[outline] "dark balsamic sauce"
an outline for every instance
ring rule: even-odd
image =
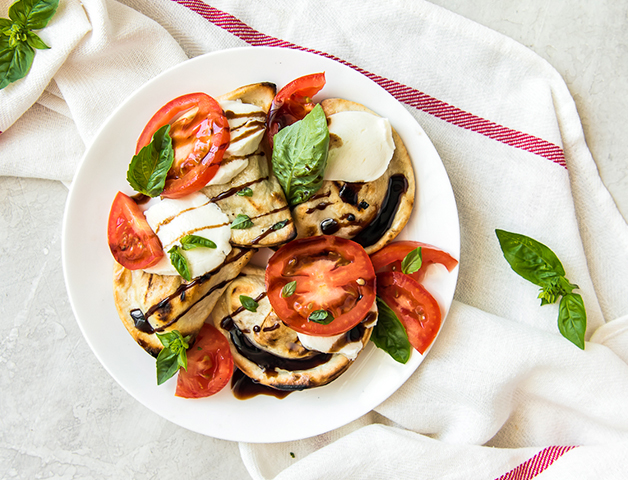
[[[366,248],[376,243],[391,226],[399,206],[402,195],[408,190],[408,182],[405,176],[401,174],[395,174],[390,177],[387,192],[382,205],[379,211],[374,219],[352,239],[352,240]]]
[[[134,322],[135,328],[142,332],[149,334],[154,333],[154,330],[150,323],[147,321],[141,309],[135,309],[130,311],[130,315]]]
[[[363,185],[362,183],[344,183],[339,189],[339,196],[342,201],[351,205],[356,206],[358,203],[358,192],[362,189]]]
[[[244,400],[252,398],[258,395],[267,395],[282,399],[289,395],[292,391],[284,390],[279,390],[255,382],[249,377],[243,373],[239,369],[235,369],[231,382],[231,388],[235,397],[240,400]]]
[[[233,319],[229,316],[221,320],[220,324],[223,329],[229,331],[232,343],[236,348],[240,354],[263,369],[267,374],[272,375],[278,368],[285,370],[292,371],[307,370],[316,367],[325,363],[331,359],[332,355],[320,353],[308,358],[298,360],[283,358],[264,351],[255,346],[242,332],[233,321]]]
[[[151,197],[141,193],[137,193],[131,197],[134,202],[138,205],[141,205],[146,203],[151,200]]]
[[[232,196],[236,194],[241,190],[254,184],[267,180],[269,176],[266,176],[237,186],[222,192],[209,200],[209,202],[214,203],[224,199]]]
[[[329,205],[333,205],[332,204],[331,202],[322,202],[306,210],[305,214],[310,214],[316,211],[317,210],[322,210],[326,209]]]
[[[191,309],[195,304],[191,305],[177,316],[159,327],[153,328],[147,319],[158,311],[167,312],[172,308],[170,302],[179,297],[184,301],[187,290],[195,286],[203,283],[209,280],[217,272],[214,270],[196,278],[190,282],[181,284],[173,293],[156,304],[152,306],[144,313],[139,309],[131,310],[129,313],[134,322],[136,328],[141,331],[151,334],[155,332],[160,332],[175,323]],[[215,285],[202,297],[197,301],[201,301],[215,291],[227,285],[233,279],[229,279]],[[248,249],[241,249],[234,257],[229,259],[228,263],[235,262],[248,252]]]
[[[340,225],[336,220],[331,218],[327,218],[320,223],[320,227],[323,234],[328,235],[332,235],[336,233],[340,229]]]

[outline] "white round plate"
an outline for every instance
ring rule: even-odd
[[[197,57],[176,66],[148,82],[123,103],[107,120],[88,149],[73,182],[66,207],[63,229],[63,263],[65,279],[73,310],[85,338],[99,360],[118,383],[141,403],[163,417],[190,430],[221,439],[251,442],[279,442],[299,439],[321,434],[349,423],[372,410],[399,388],[417,368],[424,357],[414,350],[407,365],[398,364],[371,342],[347,372],[327,386],[290,394],[282,400],[263,395],[246,400],[237,400],[229,388],[205,399],[190,400],[174,397],[176,379],[157,387],[154,359],[135,343],[119,319],[112,298],[112,257],[108,247],[106,225],[111,204],[117,191],[133,194],[126,180],[126,173],[138,137],[148,120],[162,105],[182,94],[200,91],[217,96],[244,85],[260,82],[273,82],[280,88],[292,80],[306,74],[325,71],[327,84],[317,98],[339,97],[361,103],[388,119],[404,141],[414,164],[418,193],[413,214],[401,237],[433,244],[459,258],[459,223],[453,192],[441,160],[425,133],[406,109],[383,89],[363,75],[335,61],[316,55],[290,49],[253,47],[221,51]],[[459,269],[449,273],[440,267],[432,267],[426,286],[437,299],[446,315],[453,297]]]

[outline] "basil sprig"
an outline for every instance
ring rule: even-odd
[[[411,274],[417,272],[421,268],[422,264],[422,252],[421,247],[417,247],[406,255],[402,261],[401,266],[403,274]]]
[[[155,197],[161,194],[164,189],[167,174],[172,165],[174,158],[174,152],[172,144],[172,140],[169,134],[170,128],[168,124],[159,128],[154,134],[151,142],[142,148],[138,154],[134,155],[130,163],[127,173],[127,180],[133,189],[150,197]]]
[[[282,187],[288,202],[292,207],[309,199],[321,187],[328,156],[329,132],[325,115],[321,105],[316,105],[312,111],[301,120],[280,130],[273,138],[272,169]]]
[[[32,65],[35,53],[34,49],[50,49],[33,30],[39,30],[45,28],[56,11],[60,0],[19,0],[10,6],[8,11],[9,19],[0,18],[0,89],[26,76]]]
[[[543,244],[531,238],[524,235],[497,229],[496,233],[504,256],[514,271],[525,279],[542,288],[537,298],[541,298],[541,305],[553,304],[560,298],[558,321],[559,330],[563,336],[581,349],[585,347],[584,338],[586,327],[586,312],[581,295],[573,292],[578,286],[569,282],[565,275],[564,267],[553,251]]]
[[[377,322],[371,334],[371,339],[377,347],[385,351],[396,361],[403,364],[407,363],[411,355],[412,347],[408,339],[407,332],[395,313],[381,298],[376,297],[378,312],[378,317]]]
[[[179,331],[175,330],[162,334],[156,334],[163,346],[162,350],[159,352],[156,363],[157,373],[157,383],[160,385],[172,377],[178,372],[179,368],[187,369],[187,351],[191,337],[189,336],[183,337]]]

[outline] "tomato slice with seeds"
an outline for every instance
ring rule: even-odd
[[[432,264],[436,263],[444,265],[450,273],[456,266],[459,262],[448,253],[432,245],[416,241],[394,241],[377,252],[371,255],[371,260],[376,272],[391,271],[396,271],[401,272],[401,263],[407,254],[418,247],[421,247],[422,257],[422,266],[418,271],[409,275],[419,282],[424,278],[427,268]]]
[[[222,390],[230,381],[233,374],[234,364],[228,341],[220,331],[210,324],[204,324],[198,334],[195,342],[187,351],[187,357],[188,361],[187,370],[180,369],[178,375],[175,396],[187,398],[200,398],[210,396]]]
[[[435,338],[440,328],[442,315],[438,303],[430,293],[419,283],[413,278],[408,275],[398,272],[389,271],[377,274],[377,294],[395,313],[405,328],[411,345],[422,354],[426,351]]]
[[[298,332],[318,336],[332,336],[347,332],[365,319],[375,300],[375,275],[370,259],[362,247],[353,241],[333,236],[324,235],[294,240],[283,246],[270,258],[266,271],[266,288],[268,297],[275,312],[284,323]],[[326,324],[319,323],[309,318],[313,313],[321,310],[327,312],[334,319]],[[284,297],[281,292],[284,286],[296,280],[296,287],[294,293]]]
[[[266,134],[270,145],[273,146],[273,137],[281,129],[302,119],[314,108],[315,104],[311,99],[317,93],[322,89],[326,82],[324,73],[316,73],[297,78],[282,88],[275,97],[270,108],[267,120],[267,129]]]
[[[108,219],[108,242],[112,253],[116,261],[127,269],[133,270],[147,268],[156,264],[164,254],[160,240],[148,224],[144,215],[135,200],[119,191],[113,202]]]
[[[164,190],[161,195],[170,198],[179,198],[199,190],[203,187],[215,176],[230,141],[230,131],[228,121],[220,105],[215,99],[204,93],[193,93],[178,97],[169,102],[156,112],[144,129],[137,142],[136,153],[150,143],[155,132],[164,125],[171,124],[170,135],[173,141],[174,163],[168,172]]]

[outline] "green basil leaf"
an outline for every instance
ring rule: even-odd
[[[559,330],[563,336],[581,349],[585,349],[584,337],[586,329],[587,318],[583,300],[579,294],[570,293],[562,296],[559,306],[559,311],[558,324]]]
[[[325,115],[321,105],[316,105],[314,109],[303,119],[279,131],[273,138],[272,166],[274,173],[283,189],[289,204],[293,206],[303,202],[309,198],[321,187],[327,162],[329,139],[329,132]]]
[[[422,264],[422,252],[421,247],[417,247],[417,248],[408,253],[402,261],[401,267],[403,273],[407,274],[411,274],[417,272],[421,268]]]
[[[13,20],[19,22],[31,30],[38,30],[45,27],[55,13],[59,4],[59,0],[17,0],[9,9],[9,17]]]
[[[162,193],[164,188],[167,174],[172,165],[174,158],[174,153],[172,145],[172,140],[169,134],[170,129],[170,125],[164,125],[155,132],[151,142],[142,148],[139,153],[133,156],[127,172],[127,180],[133,189],[140,193],[144,194],[151,197],[155,197]]]
[[[297,283],[296,281],[292,281],[284,285],[284,286],[281,291],[281,297],[285,298],[289,297],[294,294],[296,290]]]
[[[4,88],[8,85],[26,76],[30,69],[34,58],[34,50],[26,43],[19,42],[13,47],[9,46],[10,39],[6,37],[0,37],[0,89]]]
[[[405,328],[393,311],[384,301],[377,297],[378,317],[377,323],[374,328],[371,335],[371,339],[377,347],[385,351],[395,360],[400,363],[405,364],[409,360],[412,349]]]
[[[230,228],[233,229],[245,229],[249,228],[253,226],[253,222],[251,220],[247,215],[243,214],[238,214],[232,223]]]
[[[189,347],[190,336],[183,337],[179,331],[174,330],[163,334],[156,334],[158,338],[164,347],[158,355],[156,364],[157,370],[157,380],[159,386],[176,374],[180,367],[187,369],[187,356],[186,352]]]
[[[10,20],[5,18],[0,18],[0,33],[5,34],[3,35],[9,36],[11,27],[14,23]]]
[[[283,228],[288,224],[288,220],[287,219],[276,223],[271,226],[272,230],[279,230]]]
[[[177,330],[173,330],[168,332],[162,333],[156,333],[157,337],[164,347],[170,348],[174,353],[178,354],[182,350],[187,350],[189,347],[190,336],[183,337],[181,333]]]
[[[169,348],[165,347],[159,352],[156,362],[157,374],[157,384],[160,385],[175,375],[179,369],[178,354],[173,353]]]
[[[37,49],[48,49],[50,48],[39,36],[34,33],[29,31],[27,34],[27,42],[32,48]]]
[[[187,235],[182,237],[180,242],[183,250],[188,250],[200,247],[209,248],[213,249],[217,248],[216,244],[211,240],[200,236],[194,235]]]
[[[247,187],[246,188],[239,190],[237,193],[238,196],[243,196],[252,197],[253,193],[253,191],[251,188]]]
[[[329,312],[325,310],[317,310],[308,315],[308,320],[317,323],[324,325],[330,324],[334,319],[333,315]]]
[[[181,248],[175,244],[168,252],[171,264],[172,264],[182,278],[183,278],[187,281],[191,281],[191,276],[187,262],[186,258],[183,254]]]
[[[257,312],[257,308],[259,307],[259,303],[250,297],[244,295],[240,295],[239,298],[240,301],[242,306],[243,307],[247,310],[253,312]]]
[[[557,256],[545,245],[527,236],[497,229],[495,231],[499,241],[504,256],[514,271],[525,279],[539,286],[544,287],[548,286],[553,278],[564,276],[565,272],[563,267]]]

